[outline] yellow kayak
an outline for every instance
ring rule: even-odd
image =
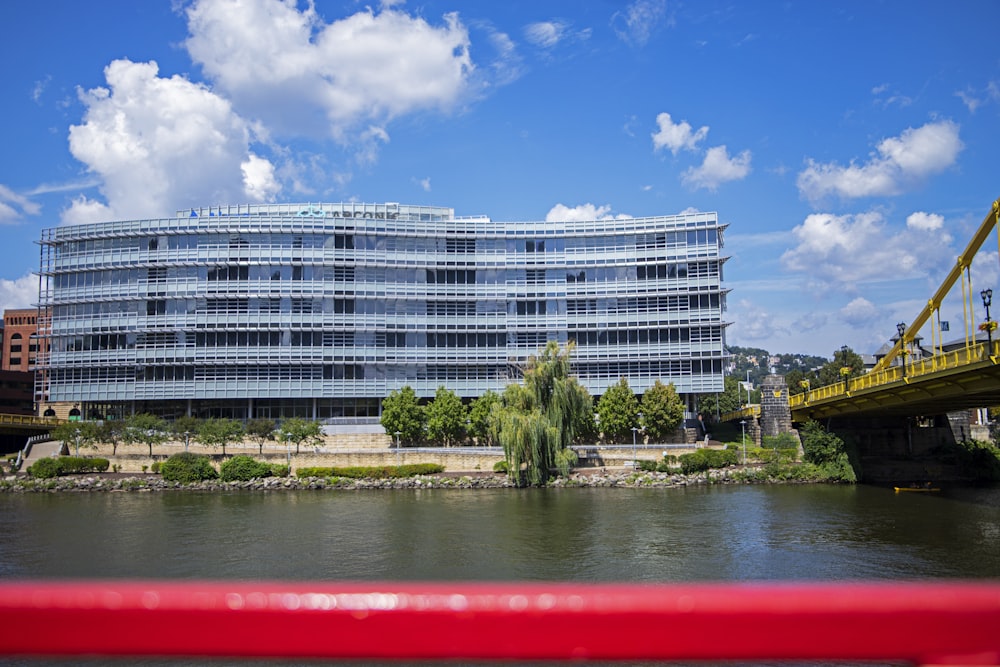
[[[914,486],[910,487],[894,487],[895,493],[906,492],[939,492],[941,488],[933,487],[921,487]]]

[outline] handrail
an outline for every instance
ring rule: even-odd
[[[1000,665],[1000,584],[975,582],[685,584],[681,585],[510,583],[280,583],[128,581],[69,582],[28,581],[0,583],[0,654],[19,655],[199,656],[374,659],[573,660],[783,660],[906,661],[921,664]]]
[[[901,366],[891,366],[880,370],[877,366],[867,373],[847,380],[816,388],[803,393],[790,395],[789,404],[791,408],[797,408],[814,401],[850,395],[854,391],[874,388],[901,381],[909,381],[941,371],[953,369],[987,360],[995,364],[1000,363],[1000,341],[993,341],[993,349],[987,349],[987,343],[979,343],[915,361],[907,362],[905,366],[905,373]]]

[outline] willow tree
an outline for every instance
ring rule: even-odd
[[[576,460],[576,455],[570,447],[575,438],[578,425],[587,422],[582,414],[592,412],[592,400],[586,389],[570,376],[570,361],[572,343],[562,350],[556,341],[550,341],[539,356],[530,356],[525,369],[523,384],[508,386],[502,396],[501,404],[494,411],[494,426],[497,439],[503,447],[509,475],[519,485],[543,485],[554,468],[565,474]]]

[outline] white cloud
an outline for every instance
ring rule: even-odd
[[[414,183],[415,181],[426,193],[431,191],[431,177],[427,177],[422,179],[414,179]]]
[[[80,224],[110,220],[115,218],[114,209],[103,203],[83,195],[73,198],[72,204],[62,212],[61,219],[64,224]]]
[[[754,342],[773,339],[777,336],[786,336],[791,332],[786,323],[781,323],[768,311],[747,299],[740,299],[731,310],[734,323],[727,330],[727,340],[746,342]]]
[[[83,124],[70,126],[70,151],[103,181],[100,190],[108,202],[102,214],[122,218],[164,215],[193,204],[208,204],[237,201],[273,194],[275,185],[254,179],[266,178],[265,159],[249,155],[249,128],[225,100],[204,87],[179,76],[160,78],[156,62],[138,63],[117,59],[104,70],[108,86],[78,92],[86,108]],[[101,206],[82,196],[62,215],[66,222],[88,219]],[[250,165],[252,172],[249,179],[243,165]]]
[[[543,48],[551,48],[557,45],[566,33],[567,26],[563,23],[558,21],[545,21],[530,24],[524,28],[525,37],[530,43]]]
[[[728,155],[726,145],[713,147],[708,150],[701,166],[689,168],[682,176],[682,183],[691,189],[706,189],[713,192],[723,183],[745,178],[751,172],[751,154],[749,150],[742,151],[739,155],[732,157]]]
[[[1000,102],[1000,84],[995,81],[990,81],[984,89],[979,91],[974,90],[970,87],[963,91],[959,91],[955,93],[967,107],[970,113],[975,113],[981,105],[991,102]]]
[[[695,150],[700,142],[705,139],[709,130],[709,126],[703,126],[696,131],[692,132],[692,126],[686,121],[674,124],[669,113],[664,112],[657,115],[656,120],[659,130],[651,135],[653,140],[654,151],[667,147],[675,156],[680,149]]]
[[[668,12],[666,0],[635,0],[622,11],[616,12],[611,19],[612,28],[620,39],[638,46],[644,46],[656,31],[663,25],[670,27],[675,23],[673,16]]]
[[[258,119],[281,136],[331,137],[345,142],[354,128],[380,127],[396,116],[422,110],[452,110],[463,100],[473,68],[468,32],[455,13],[445,14],[443,26],[433,26],[423,19],[387,7],[377,14],[370,9],[331,23],[323,23],[311,2],[300,12],[296,2],[269,0],[198,0],[187,11],[190,35],[185,44],[190,55],[220,90],[226,93],[243,116]]]
[[[836,195],[845,198],[898,195],[914,184],[931,175],[943,171],[954,164],[963,145],[959,137],[959,126],[952,121],[940,121],[927,124],[918,128],[908,128],[900,136],[885,139],[878,144],[877,153],[870,156],[868,162],[862,165],[852,163],[846,167],[833,163],[821,164],[809,159],[807,168],[798,175],[797,184],[801,195],[814,203],[829,195]]]
[[[15,222],[20,220],[26,215],[38,215],[41,210],[41,206],[28,198],[15,192],[4,185],[0,184],[0,224]]]
[[[244,190],[251,199],[260,202],[273,202],[277,193],[281,190],[281,186],[276,179],[274,165],[269,161],[250,152],[247,160],[241,164],[243,176]]]
[[[791,231],[798,244],[782,253],[781,262],[785,269],[803,275],[812,289],[820,293],[838,289],[854,290],[859,284],[933,275],[951,264],[954,257],[950,236],[943,233],[932,239],[927,239],[927,230],[906,228],[895,232],[887,228],[882,214],[877,211],[854,215],[812,214]]]
[[[933,231],[942,228],[944,220],[941,215],[922,212],[915,212],[907,217],[906,223],[908,228],[929,231]]]
[[[627,219],[633,217],[625,214],[611,215],[611,206],[595,206],[589,203],[570,208],[560,203],[556,205],[550,210],[546,216],[546,221],[551,222],[568,222],[602,220],[611,219]]]
[[[31,274],[27,274],[15,280],[5,279],[0,279],[0,312],[9,309],[22,309],[31,307],[38,299],[39,278]]]
[[[884,318],[884,312],[878,308],[870,301],[862,297],[857,297],[840,309],[839,314],[844,321],[853,327],[858,328],[875,323]]]

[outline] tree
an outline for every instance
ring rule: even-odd
[[[279,441],[290,443],[294,443],[296,448],[296,455],[300,450],[300,446],[303,442],[307,442],[316,445],[322,442],[322,431],[319,422],[298,418],[290,418],[282,422],[277,432]]]
[[[246,433],[248,437],[259,445],[259,453],[263,455],[263,447],[265,442],[274,440],[276,424],[272,419],[251,419],[246,426]]]
[[[407,384],[399,390],[394,390],[383,400],[382,409],[381,423],[388,434],[392,435],[398,432],[403,442],[414,442],[423,438],[426,418],[423,409],[419,404],[415,391]]]
[[[186,415],[176,418],[171,424],[171,430],[177,440],[185,442],[185,452],[192,436],[196,436],[203,420],[193,416]]]
[[[677,429],[683,419],[684,413],[684,405],[677,393],[673,382],[665,385],[658,379],[653,386],[646,390],[642,397],[641,405],[643,426],[650,437],[657,441],[661,441]]]
[[[509,475],[519,485],[540,485],[545,483],[554,468],[565,474],[577,458],[569,446],[575,438],[575,425],[582,422],[580,412],[593,410],[588,393],[570,375],[570,359],[573,343],[561,351],[557,342],[550,341],[539,356],[531,356],[524,371],[524,383],[510,385],[504,390],[501,407],[493,409],[493,429],[497,439],[503,447]]]
[[[226,456],[226,444],[243,441],[244,429],[242,423],[226,418],[211,418],[202,421],[197,432],[197,440],[202,444],[209,447],[221,446],[223,458]]]
[[[132,414],[126,418],[122,440],[127,443],[139,443],[146,444],[149,449],[149,456],[152,457],[152,449],[155,444],[160,444],[166,440],[167,427],[163,419],[148,413]]]
[[[80,447],[94,447],[99,440],[100,425],[96,422],[88,421],[62,423],[53,429],[51,433],[52,438],[74,448],[74,452],[77,456]]]
[[[111,445],[113,450],[113,455],[116,455],[118,446],[123,441],[125,425],[123,422],[114,420],[104,420],[100,425],[98,430],[97,437],[98,441]]]
[[[426,406],[425,411],[427,423],[427,435],[432,442],[438,442],[448,446],[459,439],[465,428],[466,416],[466,410],[460,399],[455,393],[441,386],[437,390],[434,399]]]
[[[469,410],[469,435],[482,445],[491,446],[495,440],[490,426],[494,407],[500,405],[502,398],[495,392],[488,390],[483,395],[472,401]]]
[[[861,356],[846,345],[834,352],[832,360],[823,365],[818,374],[819,386],[826,386],[841,382],[864,373],[864,362]]]
[[[626,439],[632,428],[638,425],[639,404],[626,379],[622,377],[618,383],[608,388],[598,401],[597,410],[600,422],[599,426],[606,439],[612,442],[620,442]]]

